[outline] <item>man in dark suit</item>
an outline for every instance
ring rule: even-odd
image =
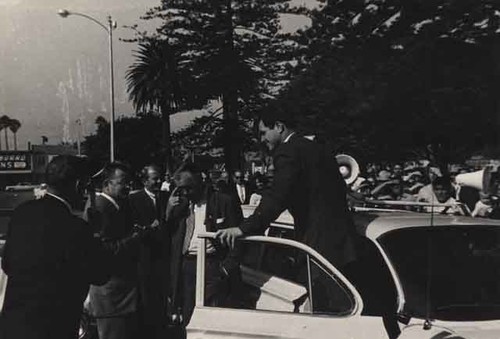
[[[111,278],[104,286],[90,286],[90,304],[93,314],[97,320],[97,326],[100,339],[122,339],[133,338],[137,337],[138,321],[137,308],[138,304],[137,277],[137,266],[141,242],[147,231],[134,232],[130,207],[127,199],[129,191],[130,182],[129,169],[121,163],[110,163],[102,171],[103,178],[102,193],[98,194],[95,200],[95,207],[91,209],[87,208],[87,216],[100,236],[103,245],[111,256]]]
[[[354,236],[354,229],[346,200],[346,190],[345,183],[340,174],[334,155],[328,152],[321,145],[298,135],[294,132],[295,124],[294,120],[282,110],[277,109],[262,116],[259,126],[262,141],[266,143],[269,149],[274,152],[273,159],[275,171],[273,184],[270,190],[264,194],[259,205],[251,216],[237,227],[217,231],[217,237],[221,241],[233,247],[237,238],[247,234],[261,233],[287,208],[294,218],[296,239],[310,246],[316,250],[337,267],[342,267],[355,259]]]
[[[243,173],[241,170],[236,170],[233,175],[233,179],[234,183],[233,188],[233,193],[241,205],[245,205],[249,203],[249,201],[251,194],[248,184],[245,181]]]
[[[83,306],[90,284],[103,284],[107,279],[106,257],[99,241],[93,237],[91,227],[81,219],[72,214],[72,207],[77,201],[77,186],[79,161],[76,157],[58,156],[49,163],[46,170],[47,191],[43,198],[24,203],[15,210],[9,225],[2,267],[8,276],[8,282],[0,326],[0,339],[73,339],[78,337],[78,328]]]
[[[141,336],[148,338],[164,338],[165,308],[164,302],[166,298],[166,279],[168,271],[168,262],[164,255],[168,247],[168,241],[162,232],[156,232],[149,237],[145,238],[141,250],[138,269],[139,275],[140,316],[141,328]],[[154,165],[150,165],[143,168],[141,172],[141,178],[144,188],[129,195],[133,223],[142,227],[158,227],[165,214],[167,192],[159,191],[162,183],[160,167]]]
[[[184,325],[188,324],[195,305],[196,255],[199,244],[198,233],[206,231],[214,231],[242,220],[241,208],[232,195],[225,193],[216,193],[208,197],[204,194],[207,190],[201,185],[201,177],[199,172],[193,164],[184,164],[174,175],[175,188],[168,202],[166,215],[167,225],[171,233],[171,298],[174,309],[182,311]],[[227,276],[220,265],[227,252],[221,252],[215,244],[208,242],[206,252],[205,300],[208,305],[219,305],[224,302],[229,291],[223,288],[224,280]]]

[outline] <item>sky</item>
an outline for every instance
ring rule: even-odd
[[[19,120],[22,125],[17,134],[19,149],[26,149],[29,140],[32,144],[40,144],[42,136],[46,136],[51,144],[57,144],[63,141],[75,142],[79,134],[87,135],[95,131],[95,118],[100,115],[108,119],[110,114],[108,48],[108,37],[106,32],[93,22],[77,16],[62,18],[56,14],[62,8],[75,12],[85,13],[105,23],[109,13],[118,25],[114,33],[115,104],[117,116],[133,114],[134,110],[126,92],[125,73],[134,60],[135,44],[118,40],[132,37],[132,31],[122,26],[138,23],[147,28],[139,18],[146,10],[159,4],[159,0],[124,1],[120,0],[31,0],[0,0],[0,113]],[[173,131],[182,127],[201,112],[175,114],[172,118]],[[283,20],[283,30],[290,31],[304,22],[295,17],[288,17]],[[315,6],[316,0],[292,0],[297,5]],[[78,120],[82,122],[81,126],[77,125]]]

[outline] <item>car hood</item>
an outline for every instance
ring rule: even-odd
[[[417,324],[408,326],[403,329],[401,334],[397,339],[498,339],[500,336],[500,321],[486,321],[480,322],[454,323],[445,323],[431,326],[433,327],[427,330],[423,328],[423,324]]]

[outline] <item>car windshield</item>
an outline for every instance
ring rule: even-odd
[[[401,282],[405,298],[404,312],[412,317],[457,321],[487,320],[500,319],[500,227],[480,225],[456,226],[422,227],[397,230],[386,233],[379,238],[380,243],[386,252],[398,275]]]

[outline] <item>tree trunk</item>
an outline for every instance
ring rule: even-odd
[[[170,116],[173,113],[171,108],[165,106],[160,108],[162,121],[162,143],[164,148],[165,154],[165,170],[172,174],[173,167],[172,160],[171,138],[170,131],[171,133]]]
[[[9,150],[8,136],[7,127],[5,130],[5,144],[6,150]]]
[[[235,169],[240,169],[241,161],[241,143],[239,139],[238,122],[238,94],[234,85],[233,81],[228,81],[222,96],[223,104],[223,117],[224,139],[224,156],[226,169],[231,175]],[[226,0],[226,9],[224,18],[226,33],[222,52],[225,58],[227,67],[231,68],[233,66],[237,63],[236,56],[234,52],[234,37],[233,12],[231,0]],[[231,70],[227,73],[232,73]]]
[[[223,117],[224,139],[224,157],[226,170],[231,174],[237,169],[240,169],[241,161],[241,144],[238,135],[239,129],[237,109],[237,94],[233,91],[228,91],[223,97]]]
[[[17,132],[15,132],[13,133],[14,139],[14,150],[17,150]]]

